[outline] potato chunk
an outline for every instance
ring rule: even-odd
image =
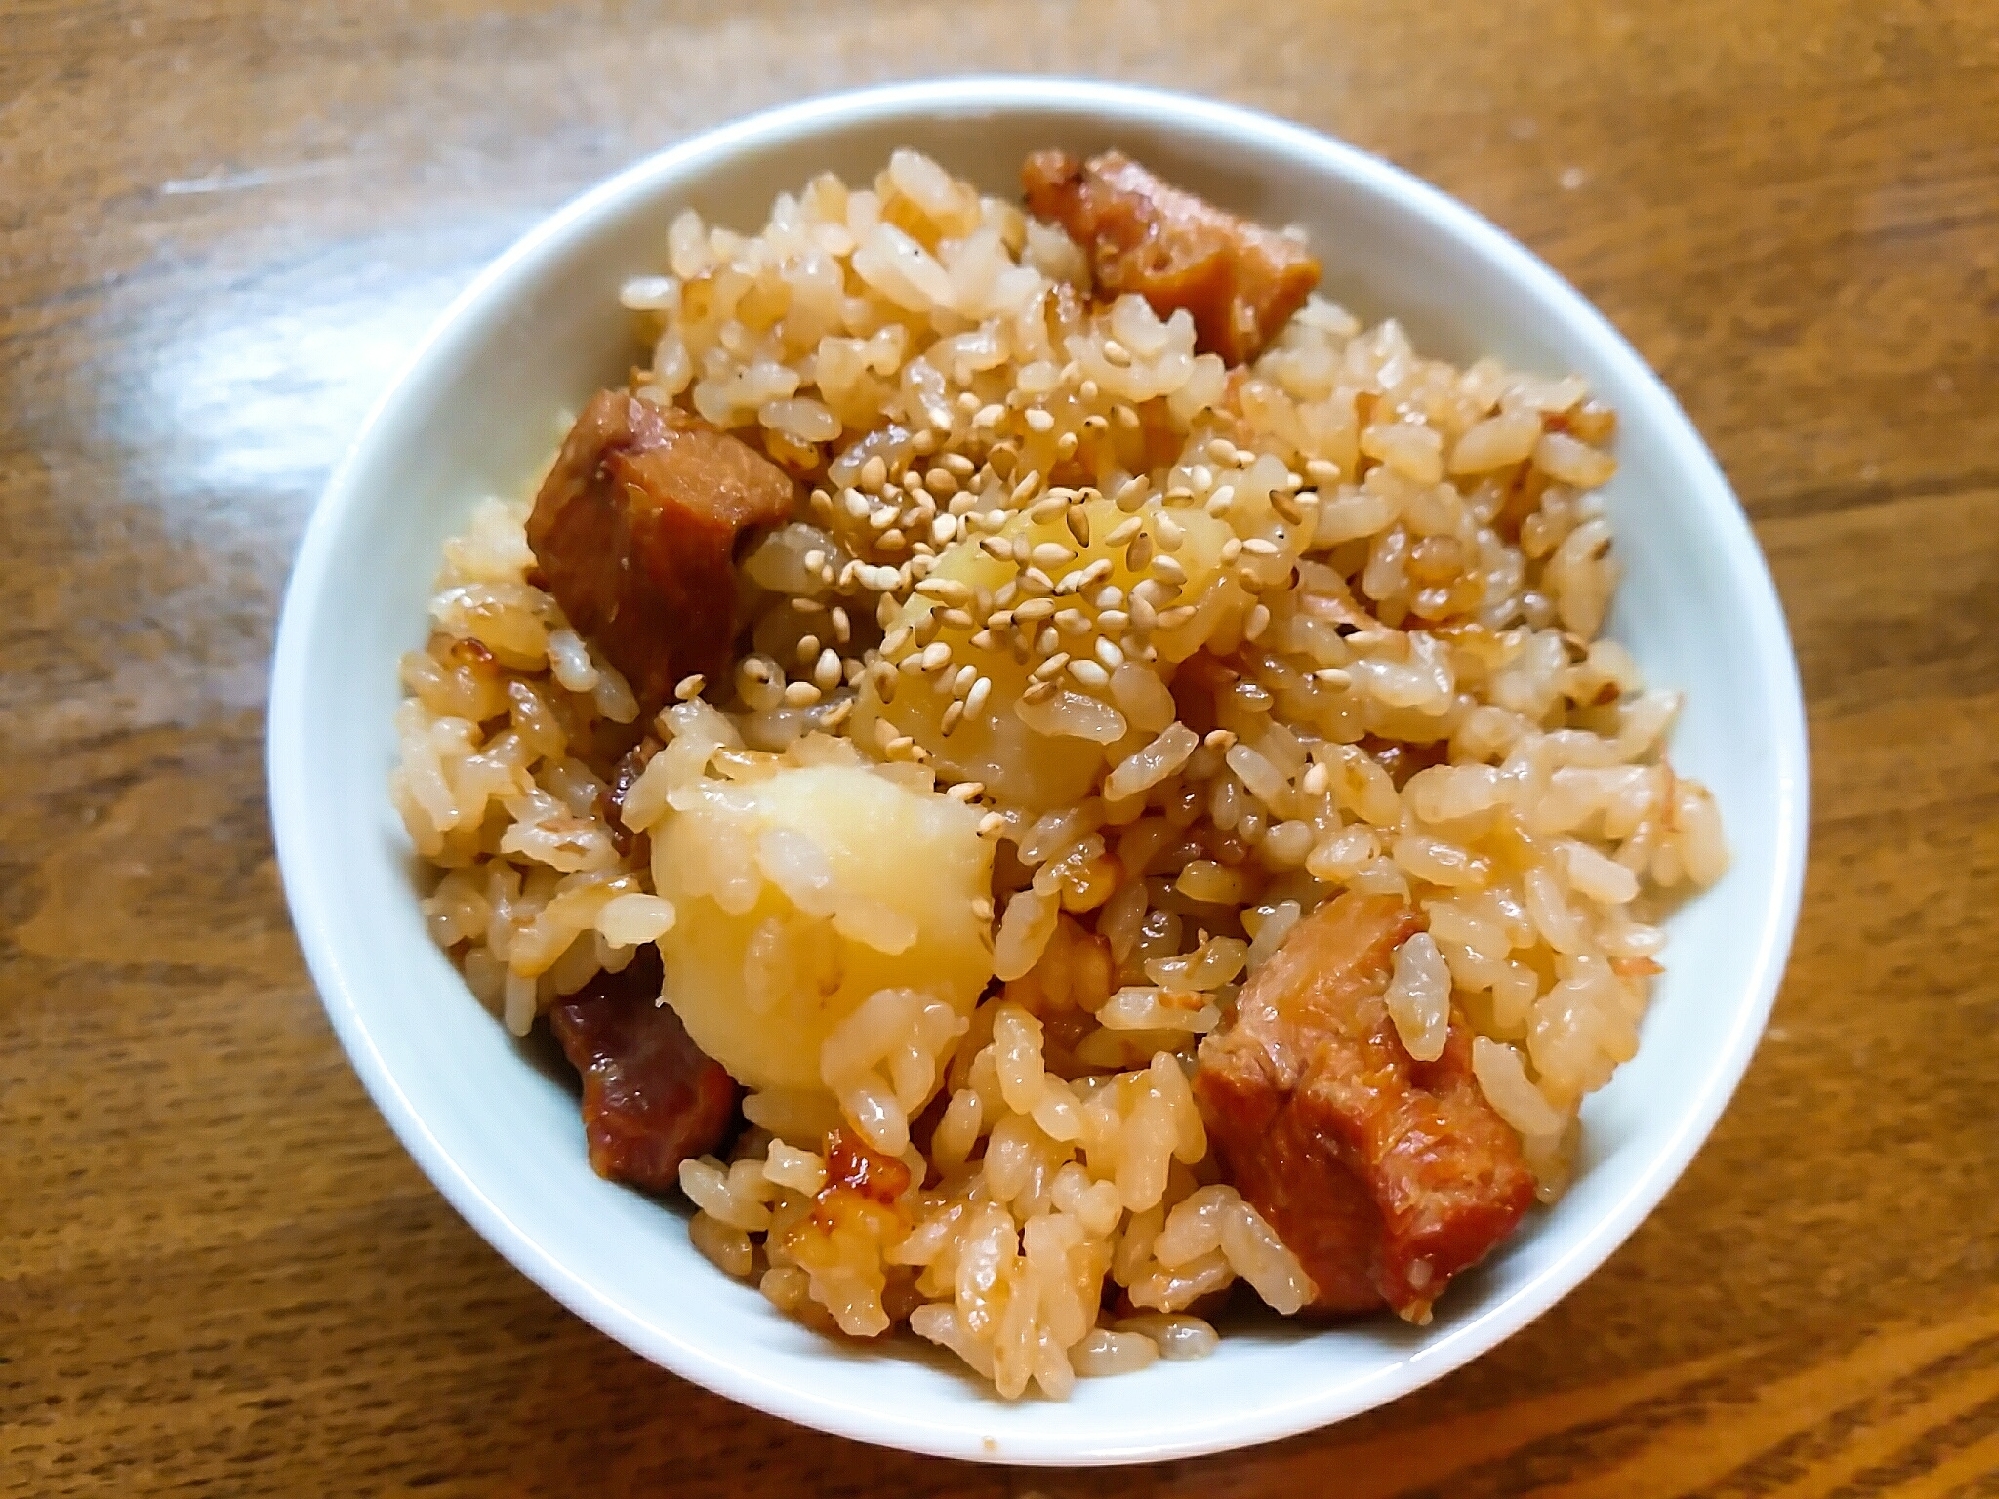
[[[778,768],[734,782],[702,776],[672,790],[673,810],[653,828],[652,860],[656,889],[673,902],[681,918],[662,940],[666,996],[700,1048],[750,1088],[822,1092],[821,1051],[829,1032],[867,999],[883,989],[917,989],[968,1016],[993,972],[990,906],[991,846],[977,832],[979,813],[957,801],[864,763],[790,764],[768,757]]]

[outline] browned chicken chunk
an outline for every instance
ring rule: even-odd
[[[1088,254],[1097,288],[1108,295],[1141,294],[1162,318],[1183,307],[1194,317],[1200,349],[1217,353],[1230,365],[1248,364],[1267,345],[1318,284],[1322,268],[1303,245],[1287,236],[1237,218],[1162,180],[1115,150],[1082,163],[1065,152],[1045,149],[1028,157],[1022,175],[1029,210],[1038,218],[1059,224]]]
[[[626,677],[646,713],[667,702],[677,682],[696,672],[718,681],[726,672],[735,629],[737,543],[747,529],[782,522],[791,512],[795,489],[789,476],[740,440],[688,414],[621,391],[605,390],[595,395],[569,434],[537,498],[527,526],[528,541],[564,614]]]
[[[658,1192],[677,1187],[680,1162],[712,1150],[729,1130],[736,1111],[737,1087],[722,1067],[696,1048],[673,1009],[658,1002],[663,971],[656,949],[648,945],[618,974],[602,974],[574,996],[559,1002],[550,1012],[550,1028],[583,1080],[583,1108],[591,1167],[601,1176]]]
[[[1334,1313],[1364,1312],[1386,1303],[1406,1320],[1424,1323],[1444,1286],[1511,1233],[1533,1199],[1533,1186],[1516,1136],[1487,1103],[1472,1072],[1468,1028],[1454,1018],[1443,1055],[1435,1062],[1415,1062],[1401,1044],[1383,1000],[1396,947],[1423,925],[1419,914],[1398,898],[1347,893],[1300,922],[1242,992],[1236,1020],[1202,1044],[1195,1089],[1226,1176],[1296,1254],[1317,1288],[1313,1309]]]

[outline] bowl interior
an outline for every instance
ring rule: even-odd
[[[722,1393],[819,1428],[919,1451],[1020,1462],[1101,1462],[1193,1454],[1283,1435],[1378,1404],[1458,1365],[1533,1318],[1596,1266],[1657,1201],[1714,1122],[1759,1035],[1790,936],[1802,866],[1804,751],[1796,673],[1766,571],[1724,481],[1675,404],[1626,345],[1551,272],[1468,212],[1366,155],[1276,122],[1197,101],[1099,86],[953,81],[802,105],[677,147],[580,199],[509,252],[449,312],[374,415],[312,521],[284,615],[270,711],[272,799],[285,882],[308,958],[337,1028],[385,1115],[441,1189],[504,1254],[568,1305],[633,1348]],[[1465,362],[1484,351],[1544,373],[1579,372],[1621,413],[1621,472],[1608,491],[1626,577],[1611,624],[1655,683],[1688,690],[1672,754],[1719,796],[1735,859],[1722,884],[1678,914],[1641,1052],[1587,1107],[1583,1166],[1571,1192],[1447,1297],[1435,1325],[1416,1331],[1384,1319],[1329,1330],[1267,1322],[1233,1332],[1212,1359],[1079,1386],[1072,1402],[1004,1405],[911,1339],[884,1351],[841,1349],[783,1319],[697,1256],[678,1213],[592,1175],[572,1092],[513,1043],[425,936],[406,842],[385,795],[400,652],[420,645],[439,548],[482,495],[519,493],[535,481],[570,415],[597,385],[620,378],[635,350],[616,292],[625,276],[660,269],[668,222],[684,205],[745,230],[760,225],[773,196],[825,170],[864,180],[901,144],[914,144],[992,191],[1010,192],[1028,149],[1122,147],[1170,177],[1256,217],[1305,224],[1326,267],[1324,290],[1365,317],[1402,316],[1421,349]]]

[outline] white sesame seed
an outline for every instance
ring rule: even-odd
[[[845,684],[851,687],[858,684],[865,673],[865,667],[861,661],[853,658],[846,658],[842,666],[842,677]]]
[[[1100,396],[1100,388],[1095,380],[1087,377],[1080,381],[1077,387],[1077,397],[1086,403],[1095,401]]]
[[[922,669],[927,673],[934,673],[950,663],[952,652],[948,642],[936,641],[925,647],[921,655]]]
[[[1305,467],[1307,476],[1321,484],[1331,484],[1337,482],[1341,472],[1339,466],[1324,458],[1314,458],[1307,461]]]
[[[1034,431],[1044,433],[1053,429],[1056,419],[1046,410],[1037,407],[1028,410],[1025,415],[1026,424]]]
[[[1030,519],[1037,524],[1048,524],[1065,514],[1070,502],[1067,494],[1050,494],[1029,507],[1027,512]]]
[[[1172,630],[1192,619],[1196,612],[1196,605],[1181,605],[1164,611],[1159,615],[1158,624],[1161,629]]]
[[[971,631],[975,626],[976,622],[971,614],[962,608],[953,607],[938,611],[937,618],[944,627],[961,631]]]
[[[831,691],[840,685],[842,678],[840,657],[830,646],[821,652],[813,669],[812,681],[823,691]]]
[[[967,713],[976,715],[982,712],[991,694],[993,686],[990,678],[982,675],[973,684],[965,698]]]
[[[682,678],[674,687],[674,696],[678,701],[687,702],[698,696],[706,687],[706,679],[702,674],[696,673]]]
[[[1080,685],[1089,690],[1101,690],[1109,686],[1109,672],[1094,660],[1071,660],[1067,668],[1068,674]]]
[[[941,465],[962,480],[975,472],[976,466],[968,456],[960,453],[952,452],[944,455],[940,460]]]
[[[851,640],[851,622],[844,607],[836,606],[829,612],[835,639],[838,643],[845,644]]]
[[[1121,426],[1129,430],[1139,428],[1140,419],[1135,409],[1127,404],[1120,402],[1113,407],[1112,412],[1113,419]]]
[[[1027,599],[1012,611],[1012,617],[1024,623],[1031,623],[1048,618],[1054,614],[1056,607],[1051,599],[1040,597]]]
[[[819,719],[819,729],[829,732],[842,727],[851,715],[853,708],[853,698],[843,698],[831,706]]]
[[[975,428],[996,428],[1006,415],[1005,406],[993,402],[979,409],[973,417],[972,424]]]
[[[1275,543],[1263,538],[1249,538],[1242,541],[1241,550],[1245,553],[1257,556],[1277,556],[1281,550]]]
[[[800,665],[808,665],[817,659],[822,643],[815,634],[808,633],[799,638],[796,647],[796,656]]]
[[[827,555],[824,550],[815,548],[809,550],[803,555],[802,564],[806,571],[815,574],[827,564]]]
[[[1144,524],[1144,518],[1134,515],[1120,522],[1105,538],[1105,544],[1112,548],[1122,548],[1138,535]]]
[[[1351,674],[1345,670],[1337,668],[1323,668],[1312,673],[1313,679],[1331,688],[1342,689],[1349,687],[1352,682]]]
[[[1226,465],[1237,465],[1239,458],[1239,452],[1235,445],[1225,437],[1217,436],[1208,442],[1205,449],[1206,455],[1215,462]]]
[[[1053,617],[1052,623],[1057,630],[1064,634],[1079,635],[1089,632],[1091,626],[1089,618],[1079,610],[1072,608],[1066,608],[1058,611]]]
[[[1044,542],[1033,547],[1030,556],[1033,564],[1044,569],[1055,569],[1074,559],[1077,554],[1072,548],[1053,542]]]
[[[1127,546],[1124,557],[1124,564],[1128,572],[1143,573],[1154,558],[1155,544],[1151,536],[1142,532]]]
[[[980,821],[977,831],[981,838],[995,837],[1008,826],[1008,819],[999,812],[989,812]]]
[[[946,794],[956,800],[969,803],[983,794],[985,788],[983,782],[973,781],[961,781],[947,788]]]
[[[1023,592],[1027,592],[1038,596],[1053,593],[1054,583],[1047,573],[1038,566],[1029,566],[1022,571],[1018,580]]]
[[[1079,438],[1077,433],[1073,431],[1065,431],[1058,437],[1056,445],[1056,452],[1059,459],[1065,459],[1073,457],[1079,446]]]
[[[1235,745],[1238,737],[1233,731],[1217,728],[1206,735],[1203,742],[1209,748],[1224,752]]]
[[[794,681],[784,689],[784,700],[787,705],[795,707],[809,707],[818,703],[823,695],[821,689],[812,682],[804,681]]]
[[[951,515],[939,515],[930,523],[929,538],[933,546],[941,547],[948,546],[958,539],[961,524]]]
[[[1043,661],[1034,669],[1032,676],[1037,680],[1046,680],[1059,675],[1070,659],[1068,652],[1057,652]]]
[[[1105,636],[1114,637],[1121,636],[1131,623],[1131,616],[1121,610],[1113,610],[1102,611],[1097,617],[1096,626]]]
[[[1131,363],[1131,355],[1117,339],[1105,339],[1099,348],[1105,362],[1115,367],[1125,367]]]
[[[941,732],[947,736],[954,730],[964,715],[965,707],[963,701],[953,700],[946,708],[941,721]]]
[[[868,497],[857,488],[849,487],[842,492],[841,501],[842,507],[851,518],[858,520],[865,519],[872,507]]]
[[[1080,504],[1071,504],[1066,511],[1065,520],[1069,531],[1079,548],[1087,548],[1090,544],[1090,525],[1086,508]]]
[[[1235,498],[1234,486],[1225,484],[1214,490],[1206,502],[1204,508],[1207,514],[1215,518],[1220,518],[1226,515],[1233,506]]]
[[[1230,537],[1222,546],[1220,554],[1220,561],[1225,565],[1234,562],[1241,555],[1243,548],[1241,540],[1235,537]]]
[[[1157,627],[1158,617],[1156,610],[1150,600],[1135,594],[1130,601],[1129,615],[1132,627],[1142,633],[1148,633]],[[1105,627],[1105,620],[1100,616],[1099,627]]]
[[[1186,585],[1188,576],[1185,569],[1172,556],[1160,556],[1153,564],[1151,570],[1155,577],[1164,580],[1176,588]]]
[[[1137,511],[1144,503],[1150,492],[1150,481],[1148,476],[1141,474],[1132,477],[1121,484],[1114,496],[1114,502],[1120,511],[1128,514]]]
[[[1059,683],[1053,680],[1043,680],[1031,683],[1023,693],[1021,700],[1030,705],[1035,705],[1052,698],[1059,689]]]
[[[1257,640],[1268,627],[1272,620],[1271,610],[1264,604],[1260,602],[1252,608],[1244,626],[1244,638],[1252,641]]]
[[[952,677],[950,687],[953,696],[963,698],[979,677],[978,667],[966,663]]]
[[[1043,627],[1034,642],[1035,649],[1045,655],[1051,655],[1058,651],[1060,642],[1058,632],[1052,624]]]

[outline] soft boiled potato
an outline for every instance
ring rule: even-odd
[[[933,673],[901,671],[886,703],[870,678],[857,703],[854,734],[866,741],[880,720],[927,751],[940,772],[953,779],[980,781],[1003,800],[1032,808],[1065,806],[1085,796],[1102,768],[1150,737],[1127,722],[1112,694],[1063,679],[1060,699],[1022,706],[1029,675],[1003,638],[982,649],[971,641],[976,630],[923,628],[941,603],[920,592],[904,604],[889,629],[909,632],[905,655],[919,651],[918,641],[940,641],[950,649],[949,663]],[[1130,569],[1132,535],[1113,548],[1109,539],[1133,518],[1106,497],[1085,504],[1087,542],[1080,542],[1061,515],[1037,524],[1024,512],[1013,513],[991,541],[1014,551],[1011,558],[998,557],[974,539],[947,548],[928,577],[992,598],[1011,582],[1016,610],[1030,599],[1021,584],[1036,547],[1061,548],[1072,555],[1040,569],[1057,584],[1103,559],[1110,569],[1081,596],[1061,593],[1040,600],[1033,629],[1056,629],[1062,651],[1089,660],[1100,632],[1098,598],[1106,588],[1118,591],[1110,610],[1129,618],[1128,594],[1153,568]],[[1136,516],[1153,556],[1171,556],[1184,577],[1173,603],[1201,603],[1200,618],[1154,637],[1164,664],[1189,655],[1213,624],[1207,613],[1242,593],[1232,579],[1224,578],[1222,552],[1232,529],[1198,508],[1178,508],[1165,516],[1154,502]],[[968,711],[945,733],[954,682],[968,665],[992,683],[980,711]],[[984,622],[976,599],[968,607],[976,624]],[[1267,482],[1254,499],[1267,511]]]
[[[878,990],[922,990],[968,1016],[993,972],[991,945],[991,845],[977,835],[979,812],[920,784],[917,775],[851,760],[809,764],[725,752],[725,767],[743,778],[682,777],[669,795],[673,808],[652,827],[655,888],[675,905],[679,920],[659,941],[666,971],[665,994],[700,1048],[751,1089],[821,1090],[820,1050],[831,1029]]]

